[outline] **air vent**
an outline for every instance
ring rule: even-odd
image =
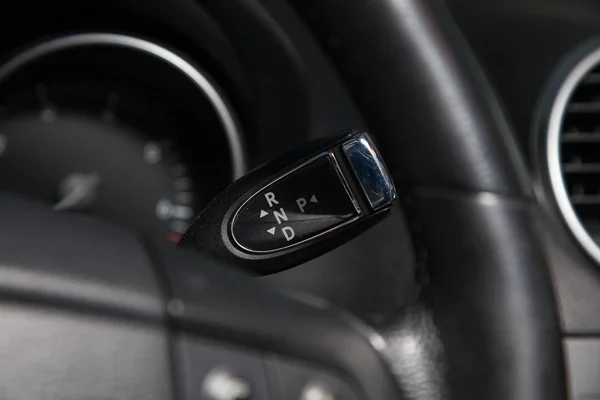
[[[600,93],[600,48],[586,55],[570,72],[560,88],[551,111],[546,145],[549,175],[554,194],[565,221],[575,237],[590,256],[600,263]]]

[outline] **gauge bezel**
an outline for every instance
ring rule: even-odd
[[[0,66],[0,84],[24,67],[44,57],[59,52],[80,47],[107,46],[119,47],[147,54],[169,65],[188,79],[195,87],[199,89],[213,108],[226,135],[231,160],[232,174],[232,180],[238,179],[247,172],[247,157],[241,127],[230,103],[215,81],[207,72],[192,64],[176,52],[154,42],[134,36],[112,33],[78,33],[47,40],[32,46],[19,53]]]

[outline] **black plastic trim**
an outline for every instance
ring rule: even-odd
[[[233,272],[219,262],[185,251],[163,253],[162,260],[170,279],[171,289],[176,297],[171,300],[168,307],[174,326],[190,333],[218,339],[311,362],[336,371],[345,379],[361,388],[370,400],[401,398],[399,390],[383,356],[377,349],[383,350],[386,342],[376,332],[349,315],[335,309],[320,299],[298,294],[293,297],[274,292],[265,285]]]

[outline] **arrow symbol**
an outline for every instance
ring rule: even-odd
[[[260,218],[262,218],[267,215],[268,215],[268,212],[266,212],[263,210],[261,210],[260,214]]]
[[[317,196],[313,194],[311,198],[310,197],[310,202],[317,203],[318,203],[318,201],[316,197]]]
[[[269,229],[268,228],[267,232],[273,235],[275,234],[275,232],[276,228],[274,227],[273,227]]]

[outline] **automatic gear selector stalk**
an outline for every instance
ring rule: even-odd
[[[340,245],[366,230],[385,216],[396,196],[394,184],[373,141],[367,133],[351,131],[310,143],[252,171],[229,186],[200,214],[178,244],[179,248],[190,248],[209,253],[260,274],[269,274],[289,268],[322,254]]]

